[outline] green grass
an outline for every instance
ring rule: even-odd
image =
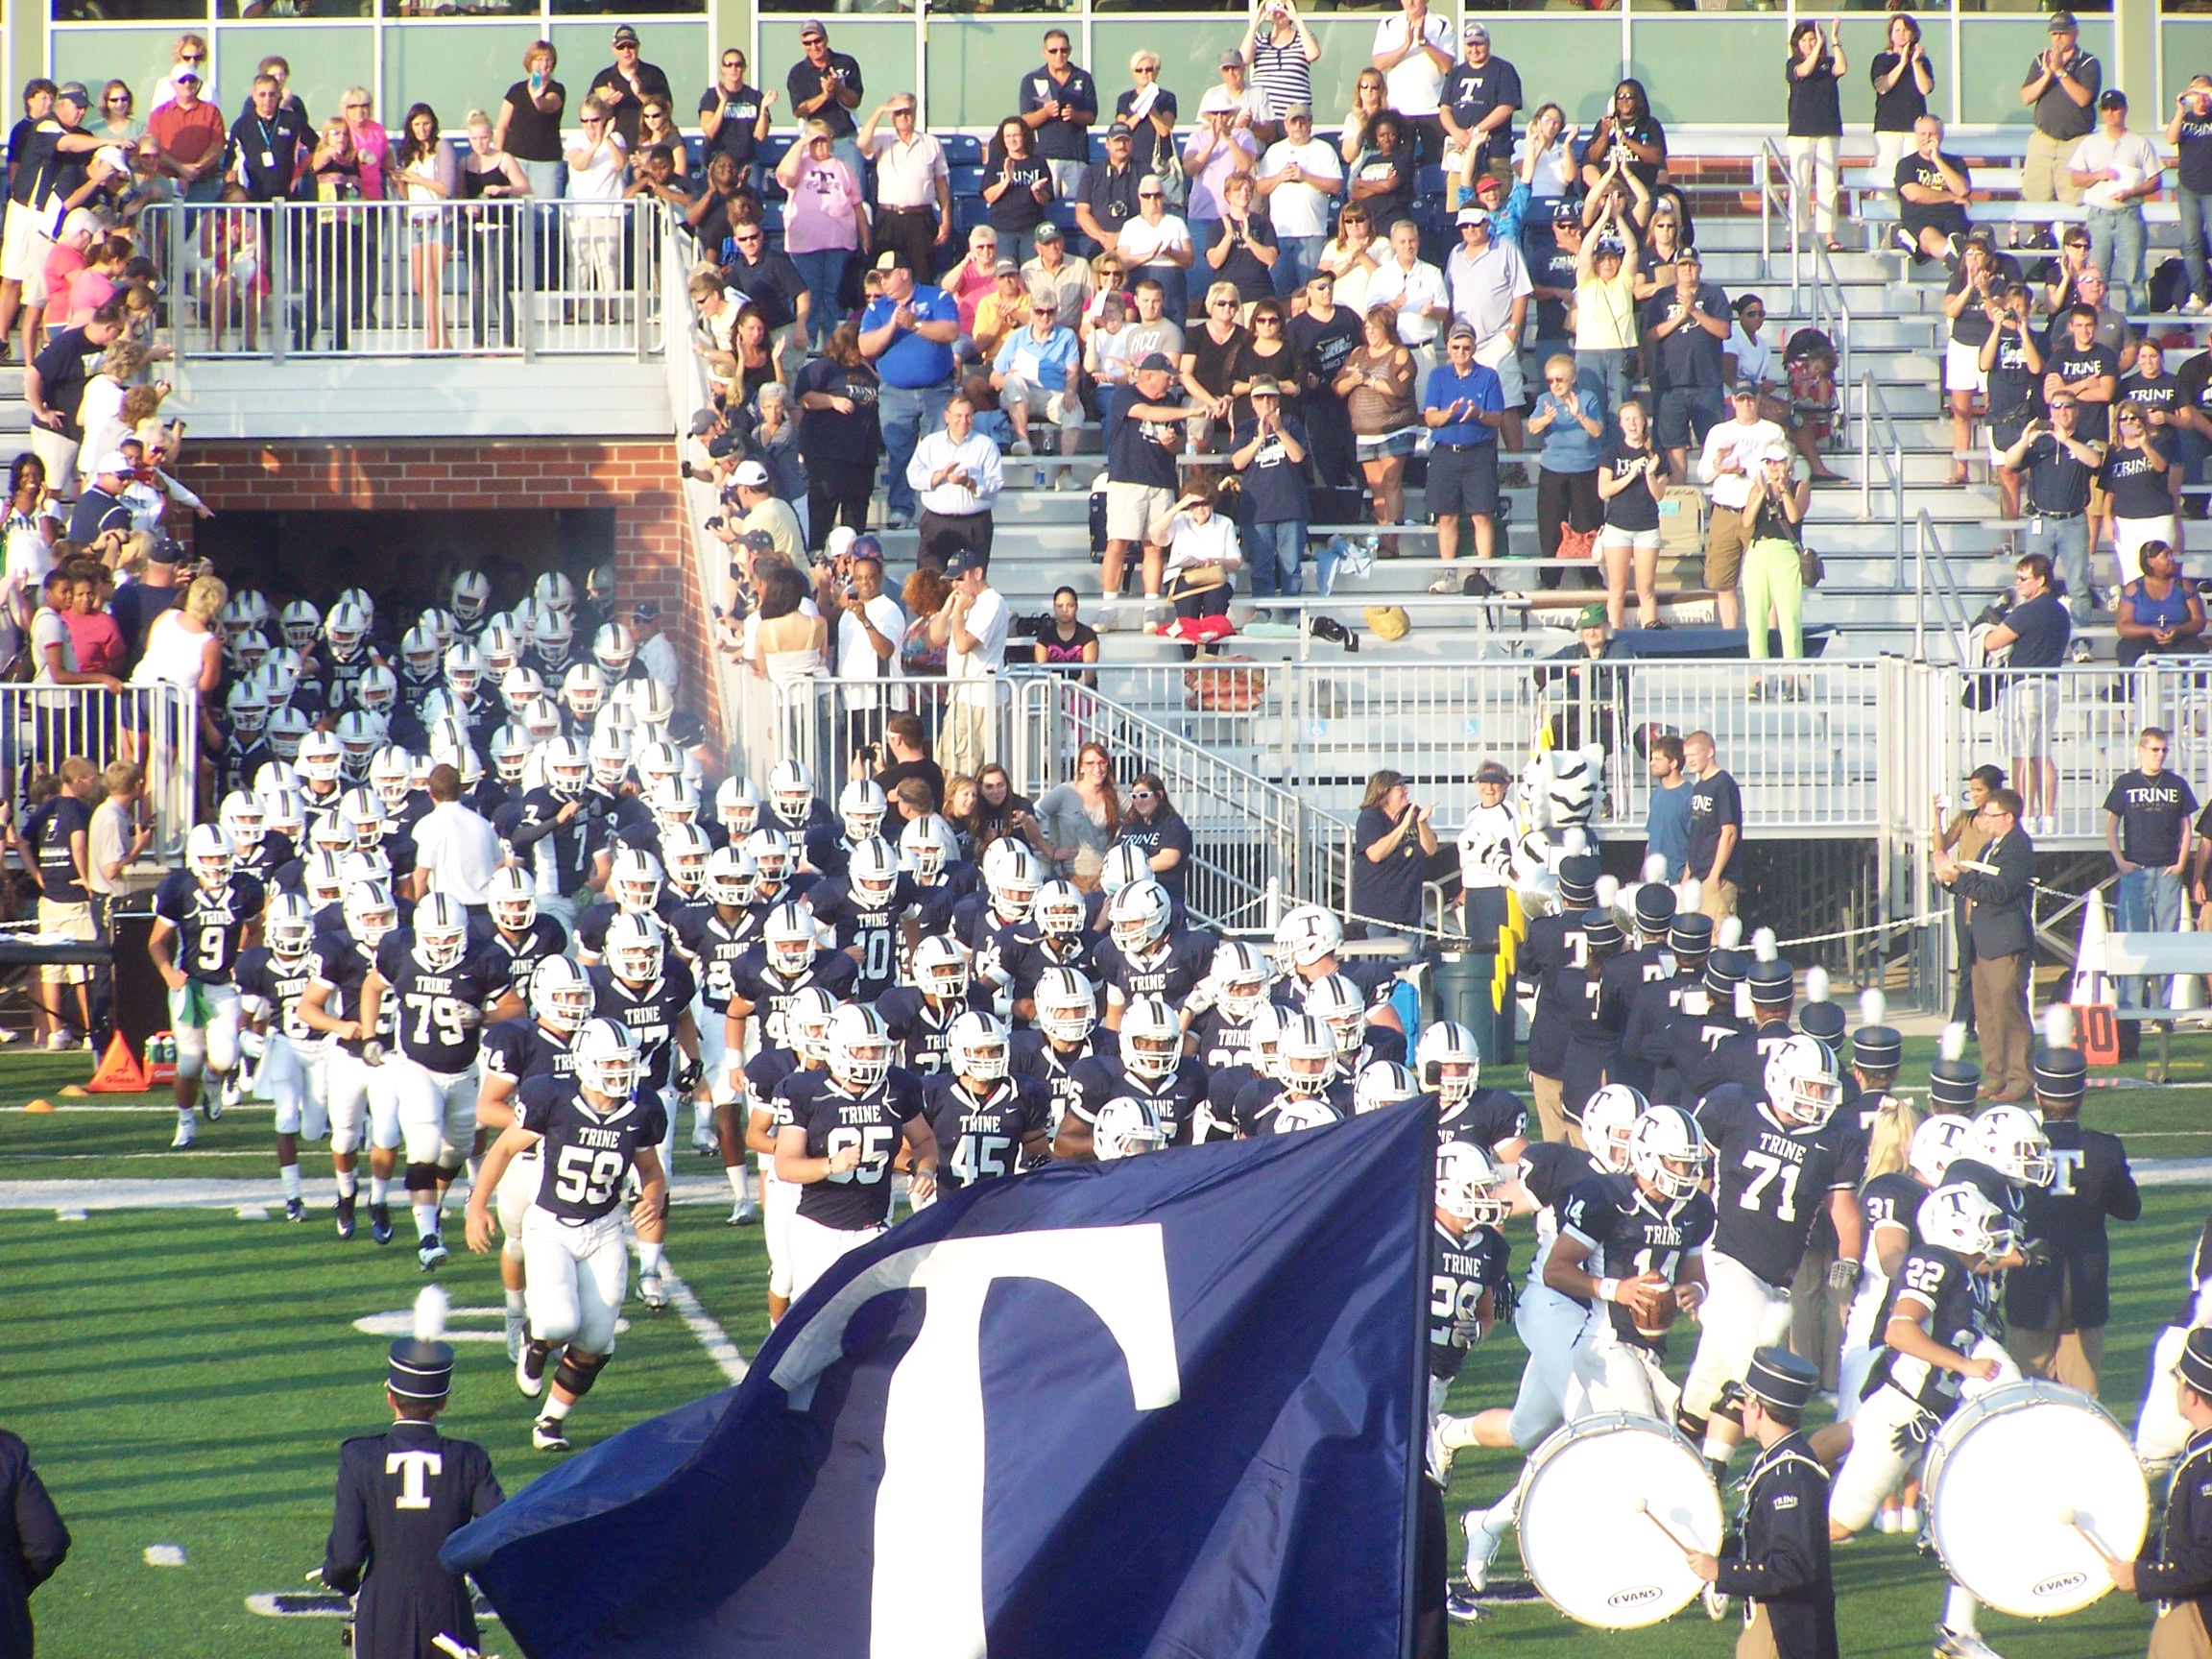
[[[267,1620],[245,1609],[249,1594],[296,1588],[322,1555],[338,1442],[382,1427],[381,1339],[354,1330],[356,1317],[407,1307],[421,1282],[406,1245],[337,1244],[323,1215],[306,1227],[239,1220],[225,1212],[101,1212],[68,1224],[36,1212],[0,1213],[0,1422],[25,1435],[78,1540],[69,1564],[35,1599],[46,1659],[112,1659],[144,1651],[187,1656],[329,1655],[336,1638],[333,1620]],[[160,1113],[118,1112],[111,1096],[48,1116],[0,1111],[0,1180],[269,1174],[267,1111],[227,1114],[188,1155],[165,1153],[172,1121]],[[2118,1231],[2105,1370],[2107,1405],[2129,1422],[2141,1394],[2147,1346],[2180,1300],[2183,1268],[2205,1214],[2204,1190],[2150,1190],[2143,1221]],[[1896,1659],[1925,1652],[1944,1578],[1905,1538],[1867,1535],[1836,1551],[1844,1653]],[[573,1420],[580,1446],[722,1386],[721,1376],[676,1315],[647,1316],[633,1300],[616,1362]],[[675,1214],[669,1254],[704,1305],[748,1356],[764,1337],[765,1258],[758,1230],[723,1228],[718,1208],[686,1205]],[[511,1493],[549,1464],[527,1446],[528,1417],[497,1344],[464,1343],[450,1429],[485,1442]],[[2008,1659],[2098,1659],[2141,1649],[2149,1612],[2115,1596],[2078,1617],[2040,1625],[1985,1615],[1984,1629]],[[2127,1133],[2138,1153],[2211,1153],[2212,1092],[2177,1089],[2098,1092],[2087,1119]],[[1598,1638],[1540,1604],[1503,1608],[1452,1642],[1456,1657],[1497,1649],[1580,1655]],[[1736,1633],[1693,1612],[1652,1630],[1603,1638],[1606,1652],[1638,1659],[1725,1653]],[[1524,1355],[1508,1333],[1474,1354],[1453,1396],[1455,1411],[1511,1402]],[[0,1060],[0,1108],[86,1075],[84,1056],[20,1056]],[[1518,1474],[1514,1456],[1462,1452],[1455,1468],[1451,1511],[1494,1500]],[[461,1256],[441,1276],[459,1306],[498,1306],[493,1259]],[[156,1570],[142,1561],[150,1544],[182,1544],[187,1566]],[[2212,1061],[2212,1038],[2177,1043],[2176,1059]],[[327,1154],[302,1148],[310,1176],[327,1171]],[[683,1152],[683,1174],[716,1166]],[[1527,1262],[1527,1233],[1515,1229],[1517,1266]]]

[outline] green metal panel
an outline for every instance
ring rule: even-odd
[[[825,9],[831,51],[851,55],[860,64],[863,95],[853,115],[858,124],[893,91],[917,90],[915,68],[916,27],[912,18],[875,18],[830,12]],[[756,84],[779,91],[773,123],[781,130],[792,124],[786,82],[790,69],[805,57],[799,42],[799,30],[805,17],[799,15],[762,17],[758,49],[754,55],[752,80]],[[931,126],[952,125],[932,106],[926,113]]]
[[[106,79],[122,78],[132,89],[136,100],[135,112],[143,120],[153,87],[173,62],[171,47],[187,26],[168,24],[142,28],[53,29],[51,69],[27,66],[8,93],[8,118],[12,122],[21,115],[20,83],[44,72],[59,82],[81,80],[96,94]]]
[[[1970,124],[2032,125],[2032,113],[2017,95],[2027,77],[2028,64],[2049,45],[2048,22],[2041,16],[2010,17],[1961,17],[1959,22],[1960,60],[1960,121]],[[2109,17],[2080,18],[2080,48],[2100,59],[2110,84],[2113,30]]]
[[[1047,28],[1064,26],[1041,15],[996,20],[935,17],[928,26],[926,112],[932,126],[986,127],[1016,111],[1021,76],[1043,64],[1042,36]],[[906,88],[913,78],[910,60],[905,78],[885,91]],[[881,99],[872,90],[863,107],[872,109]],[[1110,114],[1112,98],[1101,87],[1102,101]]]
[[[500,100],[509,84],[523,78],[522,58],[525,49],[541,37],[534,22],[472,23],[458,27],[431,20],[387,23],[383,36],[383,93],[378,105],[380,119],[393,128],[412,104],[424,101],[436,111],[444,129],[459,130],[470,108],[481,108],[496,119]],[[566,120],[571,123],[585,84],[599,64],[563,61],[554,72],[568,90]]]
[[[1664,125],[1773,123],[1778,137],[1788,110],[1784,71],[1789,23],[1779,16],[1702,15],[1647,17],[1631,11],[1631,75],[1645,84],[1655,115]]]
[[[2161,18],[2162,81],[2155,124],[2147,112],[2138,112],[2131,125],[2138,130],[2147,130],[2153,125],[2162,127],[2173,114],[2174,103],[2194,74],[2212,73],[2212,18],[2173,16]]]
[[[1527,110],[1544,102],[1557,102],[1573,123],[1585,131],[1609,109],[1612,92],[1622,76],[1622,28],[1618,13],[1579,17],[1514,12],[1509,19],[1492,23],[1495,52],[1513,60],[1521,73]]]
[[[619,23],[630,21],[639,34],[642,59],[660,66],[669,79],[678,125],[693,123],[697,98],[710,79],[707,23],[703,17],[678,20],[611,17],[555,18],[549,35],[559,56],[560,76],[568,89],[569,104],[563,124],[571,126],[591,79],[614,62],[610,38]],[[517,66],[512,73],[503,72],[488,95],[495,100],[518,75],[521,47],[517,45],[505,60]]]
[[[342,92],[349,85],[372,85],[373,61],[373,24],[363,21],[304,27],[297,23],[236,24],[221,26],[215,36],[216,77],[221,108],[234,115],[250,99],[252,80],[262,60],[270,55],[282,56],[290,65],[289,89],[299,93],[316,122],[339,112]],[[380,98],[376,108],[381,119],[395,120],[397,113]]]

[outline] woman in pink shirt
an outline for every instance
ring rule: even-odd
[[[966,255],[941,276],[939,286],[956,301],[963,333],[973,337],[977,306],[983,296],[994,291],[996,284],[994,271],[999,252],[997,228],[985,224],[976,226],[971,230]]]
[[[384,174],[390,160],[390,141],[385,129],[372,117],[373,106],[370,93],[363,87],[352,87],[342,95],[342,113],[351,136],[354,153],[359,165],[361,197],[365,200],[385,200]]]
[[[91,572],[98,567],[94,562],[83,561],[72,584],[70,608],[61,613],[82,673],[121,674],[126,653],[125,642],[116,619],[102,607],[102,580]]]
[[[112,236],[87,250],[85,265],[71,278],[68,291],[68,327],[81,326],[96,311],[115,295],[120,275],[133,253],[133,244],[124,236]]]
[[[837,298],[847,265],[855,252],[866,253],[867,240],[861,186],[846,163],[832,153],[833,138],[826,122],[808,121],[801,143],[794,145],[778,165],[777,177],[787,195],[784,230],[786,251],[812,297],[807,327],[817,348],[846,314]]]

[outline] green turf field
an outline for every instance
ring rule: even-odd
[[[248,1596],[295,1589],[321,1559],[338,1441],[383,1426],[381,1358],[387,1337],[356,1330],[354,1320],[407,1309],[421,1282],[405,1237],[382,1251],[362,1235],[340,1246],[324,1214],[300,1228],[217,1211],[94,1210],[85,1221],[60,1221],[51,1209],[0,1211],[0,1423],[25,1435],[77,1538],[71,1560],[35,1600],[44,1656],[117,1659],[124,1655],[331,1655],[339,1635],[335,1619],[270,1619],[248,1611]],[[0,1058],[0,1182],[272,1176],[267,1108],[229,1113],[187,1154],[166,1152],[173,1117],[116,1108],[156,1101],[60,1100],[59,1087],[88,1074],[86,1056]],[[2170,1187],[2148,1190],[2145,1219],[2118,1234],[2105,1370],[2107,1406],[2132,1421],[2149,1343],[2178,1303],[2184,1267],[2212,1190]],[[1925,1653],[1944,1580],[1906,1538],[1868,1535],[1837,1551],[1843,1652],[1879,1659]],[[723,1385],[723,1375],[675,1310],[650,1316],[633,1300],[615,1363],[571,1421],[579,1447]],[[757,1229],[726,1229],[719,1202],[678,1208],[668,1253],[709,1314],[748,1356],[764,1337],[765,1258]],[[1536,1604],[1503,1608],[1454,1637],[1454,1651],[1606,1652],[1632,1659],[1729,1653],[1737,1631],[1693,1611],[1650,1631],[1602,1638]],[[451,1429],[485,1442],[510,1493],[549,1463],[528,1447],[528,1412],[496,1340],[462,1343]],[[2098,1091],[2086,1120],[2126,1133],[2141,1156],[2212,1155],[2212,1088]],[[2039,1626],[1985,1614],[1983,1631],[2008,1659],[2099,1659],[2141,1650],[2149,1614],[2114,1596],[2079,1617]],[[1453,1396],[1455,1412],[1511,1401],[1524,1355],[1508,1332],[1473,1356]],[[1455,1463],[1451,1510],[1493,1500],[1516,1475],[1517,1457],[1468,1451]],[[497,1309],[500,1299],[493,1261],[462,1254],[440,1276],[459,1308]],[[2212,1062],[2212,1039],[2176,1044],[2177,1062]],[[183,1567],[147,1566],[146,1550],[180,1545]],[[717,1174],[719,1164],[684,1151],[679,1175]],[[50,1117],[19,1111],[36,1094],[68,1108]],[[327,1156],[304,1148],[309,1176],[327,1173]],[[1514,1229],[1516,1269],[1527,1262],[1527,1233]],[[496,1316],[456,1322],[495,1336]],[[514,1652],[494,1628],[491,1648]]]

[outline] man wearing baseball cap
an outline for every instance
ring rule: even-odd
[[[749,459],[740,463],[733,473],[732,483],[740,510],[737,525],[738,532],[758,531],[768,535],[775,549],[797,565],[804,565],[805,538],[793,508],[774,493],[772,476],[760,460]]]
[[[2092,109],[2102,89],[2102,67],[2097,60],[2078,47],[2079,27],[2071,12],[2059,9],[2048,17],[2048,48],[2032,60],[2020,91],[2021,104],[2032,111],[2032,125],[2022,167],[2021,198],[2031,202],[2061,201],[2070,204],[2081,201],[2082,186],[2074,182],[2067,165],[2070,155],[2097,125]]]
[[[82,127],[90,99],[82,84],[73,82],[55,91],[52,112],[23,124],[30,129],[18,154],[11,156],[11,182],[4,229],[0,229],[0,342],[5,342],[25,301],[34,318],[45,299],[43,272],[55,230],[65,215],[92,193],[87,164],[102,139]],[[29,362],[36,336],[27,329],[22,359]]]
[[[985,560],[974,552],[960,552],[947,565],[945,573],[951,585],[951,593],[931,622],[930,640],[946,649],[946,679],[957,683],[945,728],[942,762],[948,772],[974,776],[996,754],[997,680],[1002,667],[1011,613],[1002,596],[987,583]]]
[[[614,61],[600,71],[589,84],[587,97],[596,97],[609,111],[627,147],[636,149],[644,103],[657,96],[674,109],[673,93],[664,72],[658,66],[641,59],[639,38],[636,29],[626,23],[615,27],[612,39]]]
[[[1203,417],[1204,409],[1191,404],[1176,374],[1174,362],[1157,351],[1138,361],[1127,383],[1111,389],[1103,423],[1108,456],[1106,545],[1101,565],[1102,600],[1096,626],[1103,633],[1118,627],[1117,603],[1131,548],[1142,548],[1145,622],[1152,621],[1163,575],[1164,549],[1149,540],[1151,524],[1168,513],[1180,493],[1178,463],[1189,421]]]
[[[2093,265],[2107,276],[2120,310],[2132,313],[2148,303],[2143,284],[2146,231],[2142,209],[2145,201],[2158,194],[2162,181],[2162,160],[2148,137],[2128,131],[2128,100],[2118,87],[2105,89],[2096,101],[2100,130],[2081,139],[2067,161],[2069,180],[2082,191]]]
[[[69,517],[68,538],[88,549],[106,536],[128,536],[132,529],[131,515],[121,498],[134,471],[128,458],[119,451],[109,451],[100,458],[94,478],[81,493]]]
[[[1257,171],[1257,190],[1265,203],[1277,238],[1278,257],[1270,273],[1277,297],[1287,301],[1317,272],[1319,256],[1328,240],[1332,205],[1344,181],[1341,161],[1334,146],[1314,136],[1310,103],[1293,102],[1281,110],[1286,135],[1267,149]]]
[[[919,282],[905,254],[892,250],[878,261],[883,291],[867,304],[860,321],[859,349],[879,377],[878,412],[889,471],[886,503],[888,528],[901,529],[913,522],[918,508],[906,472],[921,434],[939,426],[955,383],[953,344],[961,332],[957,302],[937,286]]]
[[[831,131],[834,152],[847,161],[856,178],[864,178],[864,162],[854,138],[855,127],[851,111],[858,106],[863,88],[860,66],[854,57],[830,50],[826,26],[818,19],[809,18],[801,24],[800,37],[805,57],[788,72],[786,88],[794,119],[802,125],[812,118],[822,120]]]
[[[1426,500],[1436,520],[1438,556],[1448,563],[1457,557],[1459,517],[1464,515],[1472,521],[1475,558],[1495,558],[1495,517],[1498,505],[1498,433],[1507,421],[1498,373],[1477,360],[1475,330],[1462,321],[1454,324],[1447,339],[1447,361],[1430,372],[1422,397],[1423,420],[1431,434]],[[1447,572],[1432,585],[1431,592],[1447,593],[1458,589],[1457,579]]]
[[[1441,91],[1439,113],[1449,151],[1474,151],[1473,171],[1482,175],[1498,162],[1510,161],[1513,146],[1512,119],[1524,101],[1520,79],[1514,64],[1492,54],[1489,33],[1483,22],[1470,17],[1461,28],[1463,59],[1445,75]]]
[[[1104,160],[1084,167],[1072,198],[1077,228],[1107,252],[1116,251],[1121,226],[1139,214],[1138,170],[1134,163],[1134,130],[1128,119],[1117,117],[1104,133]]]
[[[174,101],[157,108],[149,120],[146,137],[157,148],[157,167],[176,180],[180,194],[187,203],[218,202],[223,188],[223,162],[228,143],[228,131],[220,109],[204,98],[199,67],[188,60],[177,64],[170,75],[176,93]]]

